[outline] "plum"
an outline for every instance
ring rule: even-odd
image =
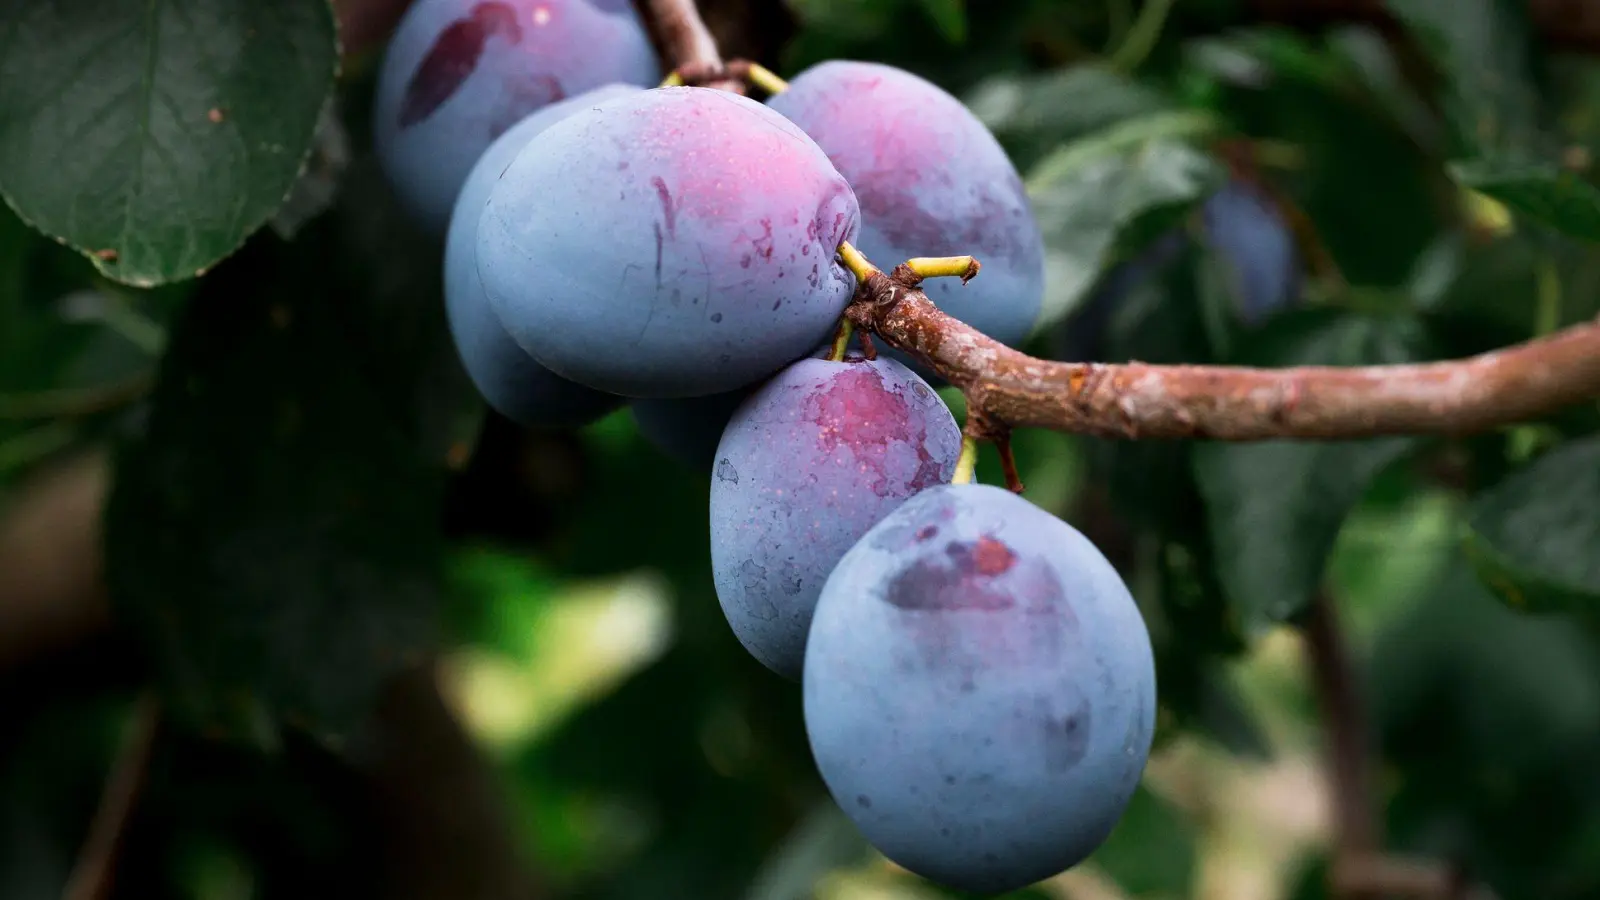
[[[957,889],[992,894],[1018,889],[1076,865],[1103,843],[1122,815],[1141,777],[1152,742],[1156,708],[1155,668],[1149,633],[1130,593],[1112,566],[1083,534],[1013,493],[984,484],[934,486],[913,496],[866,533],[843,557],[821,590],[807,643],[803,677],[804,720],[817,764],[829,791],[870,842],[896,864]]]
[[[528,427],[567,427],[586,424],[621,406],[621,398],[595,391],[559,377],[532,359],[506,332],[488,303],[477,270],[476,247],[477,226],[490,191],[501,173],[530,138],[581,108],[641,90],[633,85],[607,85],[545,107],[533,113],[496,139],[474,166],[457,199],[445,241],[444,290],[448,320],[458,353],[473,383],[491,407],[508,418]]]
[[[766,377],[824,342],[853,294],[856,280],[835,257],[841,242],[853,236],[860,215],[854,193],[818,147],[794,125],[757,102],[719,90],[677,86],[647,90],[576,113],[539,134],[516,156],[491,193],[479,227],[478,265],[485,289],[508,333],[539,362],[568,379],[608,393],[651,399],[693,397],[736,390]]]
[[[922,285],[929,298],[943,310],[997,340],[1015,346],[1028,338],[1038,317],[1044,292],[1043,240],[1020,177],[998,141],[960,101],[937,86],[904,70],[881,64],[835,60],[807,68],[767,102],[810,134],[852,185],[861,204],[862,224],[856,246],[885,271],[910,257],[973,255],[982,263],[982,273],[966,285],[952,278],[933,279]],[[921,364],[890,351],[922,372]]]
[[[632,5],[626,0],[418,0],[407,9],[390,42],[379,73],[374,116],[374,135],[379,161],[405,207],[420,225],[436,234],[445,231],[457,194],[476,161],[494,139],[534,110],[612,82],[646,86],[660,82],[661,66]]]
[[[902,364],[884,357],[869,361],[856,355],[840,362],[808,358],[791,365],[761,387],[735,411],[716,450],[710,499],[711,559],[718,599],[734,633],[750,653],[771,670],[795,680],[800,677],[812,611],[828,574],[862,534],[915,493],[950,480],[961,448],[961,430],[936,392]]]

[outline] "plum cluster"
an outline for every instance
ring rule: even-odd
[[[1080,533],[1012,492],[970,482],[973,448],[939,396],[908,359],[851,351],[839,322],[858,285],[840,250],[848,244],[884,259],[983,253],[983,275],[970,290],[951,278],[928,293],[947,309],[1007,344],[1029,337],[1043,296],[1041,239],[1018,176],[992,135],[954,98],[913,74],[881,65],[832,61],[807,70],[766,103],[703,87],[645,87],[661,75],[627,2],[426,0],[412,7],[382,72],[377,136],[390,176],[420,221],[445,228],[445,294],[450,327],[466,369],[491,406],[528,427],[577,427],[626,405],[651,441],[710,474],[710,560],[720,605],[737,640],[768,669],[800,682],[810,743],[826,786],[874,846],[908,869],[958,888],[998,894],[1074,866],[1105,840],[1130,798],[1148,757],[1156,712],[1151,642],[1138,609],[1117,572]]]

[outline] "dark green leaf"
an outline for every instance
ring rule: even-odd
[[[1100,277],[1123,230],[1158,212],[1167,213],[1169,221],[1199,202],[1220,184],[1222,172],[1213,160],[1185,144],[1171,139],[1172,134],[1202,132],[1213,125],[1209,118],[1184,112],[1130,120],[1064,147],[1041,162],[1028,176],[1029,193],[1046,242],[1046,292],[1039,326],[1044,329],[1071,312]]]
[[[1349,509],[1359,500],[1374,476],[1417,446],[1416,438],[1397,437],[1354,441],[1303,442],[1279,441],[1248,444],[1204,443],[1195,447],[1195,470],[1212,532],[1219,576],[1248,630],[1295,615],[1318,589],[1326,561]],[[1410,319],[1363,317],[1319,309],[1276,320],[1250,345],[1240,363],[1263,366],[1388,364],[1414,361],[1424,356],[1419,329]]]
[[[1386,0],[1386,7],[1413,32],[1446,77],[1445,108],[1456,130],[1458,155],[1476,155],[1491,148],[1519,156],[1536,151],[1546,142],[1542,134],[1543,100],[1536,89],[1532,42],[1525,5],[1507,0]]]
[[[1600,436],[1561,445],[1475,500],[1466,547],[1482,580],[1498,597],[1512,607],[1537,612],[1566,611],[1600,623],[1600,506]]]
[[[346,208],[320,220],[290,246],[266,235],[203,282],[163,364],[145,437],[122,453],[107,517],[107,575],[115,605],[148,644],[175,709],[185,717],[271,743],[284,723],[337,739],[362,720],[387,676],[417,661],[432,646],[443,558],[440,520],[446,460],[467,394],[443,318],[437,248],[393,227],[399,220],[376,187],[374,174],[367,179],[346,186]]]
[[[1576,175],[1553,166],[1505,164],[1482,161],[1455,165],[1451,171],[1460,182],[1502,202],[1516,212],[1573,237],[1588,241],[1600,242],[1600,189]]]
[[[965,97],[968,106],[1007,148],[1022,169],[1030,168],[1046,153],[1064,143],[1079,139],[1126,120],[1175,109],[1171,100],[1152,89],[1100,65],[1085,65],[1034,75],[1003,75],[986,79]]]
[[[965,0],[919,0],[921,7],[933,20],[935,24],[948,41],[953,44],[962,44],[967,38],[967,19],[965,5]]]
[[[176,0],[143,4],[102,0],[0,0],[0,193],[28,222],[86,254],[109,276],[130,284],[149,285],[192,277],[238,248],[281,205],[306,157],[318,117],[331,91],[337,60],[333,18],[327,0]]]
[[[1189,897],[1194,874],[1196,858],[1196,830],[1172,804],[1142,785],[1135,792],[1123,816],[1105,843],[1089,858],[1104,871],[1131,897]]]

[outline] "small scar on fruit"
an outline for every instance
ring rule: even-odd
[[[113,263],[119,259],[119,253],[116,249],[106,248],[93,251],[93,255],[102,262]]]

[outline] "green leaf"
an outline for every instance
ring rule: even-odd
[[[1046,153],[1063,144],[1124,121],[1174,109],[1172,101],[1151,88],[1100,65],[1084,65],[1024,76],[1007,74],[987,78],[965,96],[967,105],[1010,151],[1016,164],[1025,169],[1032,166]]]
[[[1542,133],[1543,101],[1534,84],[1534,47],[1524,4],[1503,0],[1386,0],[1386,7],[1419,38],[1419,42],[1445,75],[1445,109],[1455,128],[1458,155],[1478,155],[1490,149],[1520,156],[1536,151],[1546,142]]]
[[[1458,181],[1499,201],[1516,212],[1573,237],[1587,241],[1600,242],[1600,190],[1577,175],[1550,165],[1521,165],[1488,161],[1452,165],[1451,172]]]
[[[237,249],[282,203],[306,158],[319,114],[330,94],[338,60],[334,21],[327,0],[168,0],[141,4],[106,0],[0,0],[0,192],[26,221],[89,256],[106,275],[126,283],[145,286],[193,277]]]
[[[347,183],[345,208],[317,221],[292,245],[266,235],[204,280],[163,361],[145,435],[122,452],[106,517],[107,577],[115,608],[141,636],[160,673],[170,706],[186,720],[272,746],[286,724],[335,742],[359,726],[388,677],[420,660],[433,647],[444,558],[440,525],[448,448],[456,442],[470,397],[444,322],[436,248],[393,226],[400,221],[372,169],[365,180]]]
[[[1196,829],[1170,802],[1141,785],[1135,792],[1124,814],[1106,841],[1089,859],[1107,873],[1131,897],[1185,897],[1190,895],[1196,860]]]
[[[967,36],[967,23],[965,5],[965,0],[919,0],[921,7],[930,16],[941,33],[951,44],[964,44]]]
[[[1125,122],[1063,147],[1042,161],[1028,176],[1028,190],[1045,239],[1046,292],[1037,329],[1047,329],[1073,311],[1112,260],[1120,234],[1151,216],[1160,215],[1169,222],[1199,202],[1219,185],[1223,174],[1213,159],[1173,137],[1206,134],[1215,124],[1209,117],[1192,113],[1164,113]]]
[[[1600,437],[1592,437],[1559,446],[1476,499],[1471,514],[1467,550],[1481,579],[1503,601],[1514,608],[1537,612],[1571,612],[1600,624]]]
[[[1419,441],[1408,436],[1362,440],[1315,442],[1275,441],[1245,444],[1209,442],[1195,446],[1194,467],[1212,533],[1218,575],[1248,631],[1299,613],[1320,585],[1326,561],[1347,514],[1377,474],[1415,448]],[[1411,362],[1424,357],[1419,327],[1410,319],[1362,316],[1325,310],[1310,310],[1270,322],[1238,362],[1258,366],[1335,365],[1344,366]]]

